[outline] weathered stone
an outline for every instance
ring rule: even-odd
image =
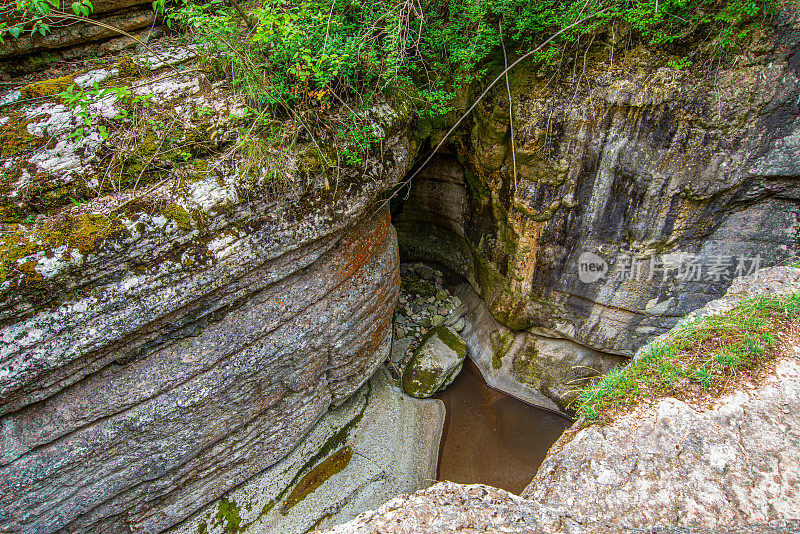
[[[688,527],[724,527],[737,524],[761,523],[781,519],[800,520],[800,457],[797,453],[800,440],[800,365],[797,353],[779,364],[774,375],[758,388],[720,399],[711,409],[701,409],[672,398],[661,400],[654,406],[644,406],[605,426],[592,426],[556,444],[523,496],[546,504],[559,503],[575,514],[626,527],[639,527],[672,523]]]
[[[327,534],[431,534],[497,532],[528,534],[792,534],[800,531],[800,520],[788,520],[719,529],[708,527],[690,528],[668,525],[629,529],[623,526],[581,517],[564,507],[555,507],[524,499],[499,489],[477,484],[465,485],[448,482],[440,483],[411,495],[401,495],[391,500],[375,511],[363,513],[352,521],[323,532]]]
[[[327,413],[308,435],[287,457],[195,514],[171,532],[175,534],[196,534],[200,532],[234,532],[237,526],[241,532],[270,532],[278,534],[303,534],[313,527],[334,525],[350,520],[366,509],[377,507],[398,494],[413,492],[429,486],[431,479],[435,479],[439,445],[445,414],[443,402],[436,399],[415,399],[405,395],[393,385],[383,369],[378,371],[362,389],[341,406]],[[349,447],[353,454],[342,471],[326,478],[319,487],[291,507],[285,506],[306,476],[324,476],[320,463],[342,447]],[[236,516],[221,514],[227,503],[235,503]]]
[[[453,380],[460,370],[467,353],[467,346],[457,333],[445,326],[437,326],[426,333],[403,372],[402,381],[403,391],[409,395],[421,398],[429,397],[437,391],[444,388]]]
[[[421,279],[430,281],[433,277],[433,269],[423,264],[415,265],[414,269],[418,275]]]
[[[0,167],[16,171],[1,182],[3,207],[24,199],[34,185],[44,191],[67,191],[32,223],[4,224],[1,240],[11,236],[28,245],[22,257],[3,258],[0,309],[0,530],[47,533],[62,529],[73,532],[162,531],[285,456],[331,406],[340,404],[358,389],[388,355],[392,332],[391,321],[399,287],[397,245],[387,210],[374,210],[376,198],[406,173],[412,159],[405,133],[388,125],[397,117],[388,107],[369,112],[388,134],[385,144],[392,163],[370,159],[361,167],[344,170],[335,196],[324,186],[325,176],[284,175],[289,187],[275,199],[257,185],[242,190],[236,159],[224,155],[235,142],[241,103],[221,86],[207,84],[200,69],[185,68],[187,74],[139,78],[136,90],[157,95],[147,112],[175,117],[172,128],[180,143],[197,130],[195,106],[210,110],[204,128],[220,130],[213,143],[204,137],[202,169],[216,169],[186,178],[186,167],[162,161],[163,180],[139,189],[110,193],[74,206],[67,200],[73,188],[102,176],[109,163],[101,158],[113,141],[91,133],[82,140],[67,138],[81,119],[52,95],[13,106],[13,114],[30,136],[22,150],[1,153]],[[40,229],[82,220],[105,221],[115,230],[72,236],[56,247],[36,238]],[[120,73],[116,67],[75,75],[76,84],[104,83]],[[89,108],[107,118],[118,113],[118,102],[107,99]],[[162,50],[167,63],[191,59],[185,48]],[[134,58],[145,71],[165,65],[156,57]],[[20,96],[12,91],[0,97],[11,102]],[[4,252],[18,245],[3,241]]]
[[[667,524],[689,527],[723,528],[783,520],[800,520],[800,343],[797,331],[794,327],[780,340],[778,362],[757,384],[742,383],[734,392],[719,399],[700,399],[697,403],[668,397],[654,402],[642,402],[606,425],[593,425],[568,431],[551,449],[535,478],[523,494],[544,504],[559,503],[577,515],[628,528]],[[777,267],[763,271],[760,276],[737,279],[728,294],[694,313],[693,318],[725,312],[746,295],[800,293],[800,269]]]

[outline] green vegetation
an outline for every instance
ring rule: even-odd
[[[225,534],[235,534],[240,531],[241,519],[239,514],[240,509],[236,502],[232,499],[229,501],[226,497],[222,497],[218,502],[217,511],[215,518],[217,524],[222,525],[222,532]]]
[[[633,404],[643,399],[673,396],[690,398],[697,391],[705,396],[724,393],[736,378],[756,377],[759,370],[770,358],[770,349],[778,340],[777,335],[786,324],[800,316],[800,293],[788,296],[761,296],[749,298],[738,303],[734,309],[720,315],[701,318],[678,328],[667,342],[650,344],[642,357],[615,371],[607,374],[580,394],[577,414],[590,422],[607,422],[617,410]]]
[[[509,50],[527,51],[560,30],[570,28],[532,57],[533,64],[554,65],[567,53],[581,53],[599,33],[624,32],[629,47],[638,44],[668,49],[670,54],[684,56],[683,45],[702,42],[715,53],[732,47],[770,12],[770,0],[538,0],[483,0],[479,1],[431,0],[381,2],[346,0],[253,0],[249,2],[178,0],[175,5],[158,0],[154,4],[172,27],[183,29],[200,48],[206,68],[230,82],[253,109],[253,126],[247,129],[248,136],[271,136],[278,120],[294,143],[299,137],[314,144],[324,168],[360,163],[387,133],[375,127],[368,111],[379,101],[388,101],[423,125],[455,109],[454,97],[499,68],[501,43]],[[593,18],[572,27],[573,23],[593,14]],[[677,65],[686,69],[691,63],[688,59]],[[285,150],[285,144],[273,144],[279,150]]]
[[[582,0],[560,1],[486,0],[478,1],[432,0],[383,2],[344,0],[258,0],[242,6],[235,2],[228,5],[221,0],[202,2],[184,0],[166,12],[169,24],[188,28],[207,52],[207,64],[226,74],[257,109],[274,106],[292,114],[292,109],[315,108],[324,111],[345,102],[369,103],[375,96],[396,97],[411,101],[419,111],[435,115],[448,111],[453,86],[472,81],[484,74],[486,64],[500,48],[501,41],[517,50],[529,49],[542,40],[594,12],[596,17],[567,31],[535,57],[538,61],[553,62],[565,45],[574,44],[613,22],[629,28],[633,39],[650,46],[680,45],[694,40],[711,41],[718,49],[729,47],[749,32],[746,22],[769,11],[767,0]]]
[[[70,4],[73,13],[61,10],[62,2],[58,0],[15,0],[11,12],[15,15],[10,26],[6,22],[0,21],[0,44],[4,44],[4,39],[10,37],[17,38],[38,33],[44,37],[50,30],[50,25],[79,17],[87,17],[93,10],[93,6],[90,0],[76,0]],[[5,16],[8,12],[7,6],[3,6],[1,13]]]
[[[36,263],[28,262],[16,267],[17,260],[41,250],[47,250],[66,245],[67,250],[77,249],[83,254],[93,251],[104,240],[124,232],[124,227],[119,220],[106,215],[84,213],[74,217],[66,214],[39,226],[5,233],[0,237],[0,283],[13,276],[15,270],[26,275],[31,279],[39,278],[34,269]]]
[[[100,122],[100,114],[90,107],[109,95],[114,95],[114,103],[120,103],[126,106],[134,106],[139,102],[145,107],[149,107],[149,101],[154,95],[134,95],[129,87],[111,87],[101,88],[96,81],[90,89],[78,88],[74,85],[70,85],[58,94],[66,106],[73,110],[78,109],[75,114],[81,118],[81,124],[67,138],[75,138],[79,141],[96,130],[99,136],[106,140],[110,137],[106,126]],[[112,120],[117,121],[124,121],[130,118],[129,110],[122,108]]]

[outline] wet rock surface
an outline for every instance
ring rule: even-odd
[[[489,385],[534,405],[569,414],[582,386],[597,377],[628,361],[629,359],[593,350],[560,336],[556,332],[540,329],[533,331],[514,331],[499,323],[491,314],[487,306],[469,283],[461,283],[454,288],[454,293],[466,305],[465,328],[461,333],[469,347],[470,357],[477,365]]]
[[[243,534],[275,533],[286,534],[301,534],[313,528],[337,525],[350,520],[365,510],[374,508],[399,494],[412,492],[429,486],[436,477],[436,459],[445,414],[442,402],[435,399],[417,400],[404,395],[392,382],[385,369],[380,369],[364,387],[342,405],[327,413],[300,444],[285,458],[202,510],[170,532],[174,534],[195,534],[199,532],[229,532],[236,528]],[[344,449],[349,451],[349,460],[339,473],[325,472],[325,461]],[[316,480],[319,484],[309,492],[308,480]]]

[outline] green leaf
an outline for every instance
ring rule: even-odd
[[[21,33],[21,27],[17,26],[16,26],[9,28],[9,32],[14,38],[18,38]]]

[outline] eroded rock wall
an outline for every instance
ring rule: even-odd
[[[800,93],[800,55],[790,26],[756,31],[744,49],[716,66],[679,71],[667,65],[669,57],[616,45],[613,64],[610,57],[612,41],[594,47],[584,65],[574,65],[559,83],[520,69],[512,77],[515,155],[510,145],[506,87],[498,87],[476,110],[473,130],[464,141],[467,172],[480,178],[473,190],[473,222],[467,226],[467,239],[477,249],[479,290],[497,318],[511,328],[547,327],[596,350],[630,356],[651,338],[671,328],[680,317],[722,294],[734,276],[740,259],[745,270],[753,268],[752,258],[760,257],[761,267],[778,263],[797,254],[800,207],[797,104]],[[594,253],[609,264],[608,275],[594,282],[582,282],[579,272],[581,253]],[[643,271],[624,280],[624,261],[633,258]],[[696,281],[695,274],[678,270],[690,260],[705,267]],[[725,264],[724,275],[713,274],[711,266]],[[516,183],[512,172],[516,160]]]
[[[478,292],[494,318],[513,331],[530,333],[525,343],[510,341],[497,352],[503,357],[513,345],[515,378],[544,392],[563,409],[586,380],[605,371],[671,327],[687,313],[722,295],[734,277],[786,261],[800,253],[800,177],[798,103],[800,96],[800,58],[796,33],[789,24],[756,29],[744,47],[709,65],[702,51],[693,56],[696,66],[681,70],[671,67],[672,56],[626,46],[624,37],[600,34],[585,54],[564,60],[558,73],[521,64],[509,75],[514,122],[511,132],[507,88],[500,82],[475,109],[469,131],[452,139],[448,154],[437,156],[415,180],[406,199],[395,215],[402,251],[407,258],[440,262],[464,276]],[[605,268],[599,277],[580,268]],[[553,368],[568,367],[553,380]],[[581,356],[564,359],[563,350]]]
[[[284,168],[282,195],[267,195],[256,180],[243,185],[233,153],[237,100],[220,85],[210,86],[199,71],[177,75],[162,68],[134,82],[156,96],[149,112],[171,116],[171,133],[182,143],[199,134],[205,148],[187,164],[157,163],[165,174],[141,187],[109,193],[99,185],[115,135],[105,139],[93,133],[81,139],[68,137],[80,120],[54,96],[29,102],[16,90],[1,96],[10,103],[3,136],[24,129],[26,142],[3,154],[4,187],[3,265],[0,299],[0,529],[5,532],[161,532],[285,456],[330,407],[341,403],[367,380],[388,354],[393,310],[399,288],[397,242],[387,209],[379,209],[378,196],[403,176],[412,160],[404,128],[388,127],[396,118],[389,108],[377,111],[376,122],[386,128],[385,161],[369,158],[363,167],[341,171],[335,192],[321,175]],[[26,203],[60,191],[68,195],[93,185],[102,193],[76,205],[59,200],[38,212]],[[116,67],[71,75],[75,83],[130,83]],[[185,49],[170,49],[163,54],[172,61],[191,60]],[[98,103],[102,113],[116,114],[114,99]],[[134,72],[159,67],[143,60]],[[206,126],[197,126],[197,110],[202,108]],[[43,230],[66,229],[65,239]],[[15,214],[24,207],[30,210],[26,221]]]

